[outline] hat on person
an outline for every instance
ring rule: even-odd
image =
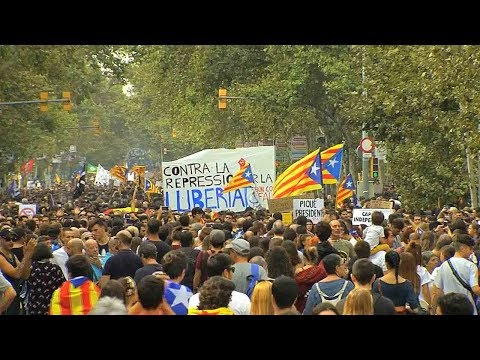
[[[224,230],[214,229],[210,232],[210,240],[211,244],[215,247],[218,247],[222,245],[225,241],[226,240]]]
[[[0,238],[2,238],[8,241],[12,240],[13,241],[18,240],[19,238],[17,234],[10,228],[5,228],[0,231]]]
[[[229,244],[225,246],[225,249],[231,249],[237,253],[241,255],[248,256],[250,251],[250,244],[247,240],[240,238],[234,240]]]

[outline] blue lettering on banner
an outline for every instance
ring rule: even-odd
[[[221,208],[232,209],[239,206],[243,208],[247,207],[248,203],[248,191],[249,187],[247,187],[223,194],[223,188],[217,187],[211,187],[213,188],[191,189],[187,189],[168,191],[165,194],[165,205],[179,212],[188,211],[195,207],[217,209]]]

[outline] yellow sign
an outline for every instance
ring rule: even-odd
[[[292,224],[293,220],[292,212],[283,212],[282,215],[282,221],[285,226],[288,226]]]

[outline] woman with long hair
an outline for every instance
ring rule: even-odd
[[[317,250],[315,246],[311,246],[306,248],[304,252],[304,259],[306,263],[304,266],[295,270],[295,279],[299,287],[299,291],[297,299],[295,305],[298,311],[302,313],[305,307],[305,304],[307,299],[308,293],[313,285],[327,276],[327,274],[323,266],[323,262],[317,265],[318,258],[318,254]]]
[[[343,315],[374,315],[373,298],[371,291],[367,289],[361,288],[355,288],[347,295],[344,306]]]
[[[408,280],[399,275],[400,261],[400,256],[396,251],[392,250],[385,254],[385,262],[387,270],[383,276],[375,281],[372,287],[372,291],[388,298],[394,303],[396,312],[398,314],[407,314],[407,303],[412,310],[418,309],[419,305],[418,297],[415,292],[412,283]]]
[[[250,315],[273,315],[274,313],[272,298],[272,282],[268,280],[261,280],[256,284],[251,297]]]
[[[422,251],[420,245],[414,242],[410,242],[406,247],[405,251],[410,253],[414,256],[416,268],[416,271],[420,278],[420,284],[421,290],[419,294],[419,300],[424,308],[428,307],[431,302],[431,296],[429,288],[429,284],[434,281],[432,277],[425,267],[422,266]]]

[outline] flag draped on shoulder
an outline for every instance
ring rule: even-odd
[[[354,182],[353,178],[351,174],[348,174],[345,179],[341,182],[337,192],[336,203],[337,208],[338,208],[342,207],[343,201],[353,196],[354,196],[354,192],[356,188]]]
[[[73,197],[75,199],[81,196],[84,191],[85,187],[86,167],[86,165],[84,165],[82,170],[80,174],[80,177],[77,183],[76,188],[74,192]]]
[[[240,166],[239,172],[235,173],[229,182],[223,190],[223,193],[229,192],[238,189],[254,185],[254,180],[252,171],[251,166],[245,159],[241,158],[238,162]]]
[[[125,166],[120,165],[116,165],[110,169],[110,174],[114,177],[124,182],[128,181],[127,180],[126,171],[127,173],[127,167]]]
[[[341,166],[343,157],[343,144],[337,144],[321,152],[322,168],[322,174],[323,184],[335,184],[339,182],[341,170]]]
[[[273,197],[274,199],[297,195],[301,194],[303,192],[322,188],[322,168],[320,158],[320,151],[317,149],[291,165],[279,176],[275,182],[273,190]]]

